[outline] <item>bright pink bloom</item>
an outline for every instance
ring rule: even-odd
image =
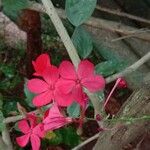
[[[71,92],[73,96],[74,100],[78,101],[81,105],[82,102],[81,102],[83,98],[83,87],[87,88],[90,92],[95,92],[104,88],[105,84],[105,81],[103,77],[99,75],[95,75],[94,72],[94,65],[90,62],[88,60],[84,60],[82,61],[81,61],[78,67],[77,72],[76,70],[71,62],[67,61],[63,61],[60,65],[59,69],[61,78],[59,81],[59,88],[62,93],[67,94]]]
[[[51,100],[56,100],[59,105],[63,106],[70,105],[72,101],[72,99],[71,94],[67,94],[65,95],[60,92],[57,87],[57,82],[59,78],[59,72],[57,67],[53,66],[49,67],[47,67],[44,72],[43,75],[44,80],[38,79],[37,78],[29,80],[27,84],[28,89],[32,92],[38,95],[33,98],[33,104],[38,107],[45,105],[51,102],[53,101]]]
[[[67,124],[72,122],[72,118],[68,117],[65,118],[60,112],[57,104],[56,103],[50,108],[49,112],[47,116],[43,121],[44,125],[44,129],[45,131],[58,129],[59,128]]]
[[[30,115],[32,114],[28,115],[27,119],[24,119],[18,122],[18,127],[20,130],[21,131],[25,134],[24,135],[20,137],[17,137],[16,140],[19,146],[21,147],[25,147],[29,141],[30,140],[31,142],[32,150],[39,150],[40,146],[40,138],[43,138],[44,136],[43,124],[41,123],[37,125],[37,119],[35,115]],[[29,120],[29,124],[28,122]]]
[[[127,88],[127,83],[125,79],[121,78],[121,79],[118,85],[119,88]]]
[[[47,67],[51,66],[50,61],[49,55],[47,54],[41,54],[41,55],[37,57],[35,61],[32,61],[33,66],[35,70],[35,73],[32,75],[38,76],[42,76],[43,74],[43,73]]]

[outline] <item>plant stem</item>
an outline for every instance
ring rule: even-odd
[[[77,68],[80,61],[80,59],[77,53],[76,49],[73,44],[65,28],[56,11],[52,2],[50,1],[52,0],[42,0],[42,2],[47,12],[47,13],[51,19],[51,20],[53,23],[58,33],[61,38],[61,39],[65,46],[70,58],[72,61],[75,67]]]
[[[113,88],[107,98],[104,104],[104,108],[105,108],[108,102],[114,91],[119,83],[121,79],[122,78],[118,78]]]
[[[5,147],[7,147],[4,142],[1,136],[0,137],[0,150],[6,150],[7,148]]]
[[[108,119],[104,121],[107,122],[111,122],[109,123],[114,122],[119,122],[117,121],[126,122],[133,122],[141,120],[150,120],[150,116],[141,116],[143,117],[139,117],[133,118],[135,117],[128,117],[118,118]]]
[[[122,17],[128,18],[136,21],[148,24],[150,24],[150,21],[146,19],[136,16],[123,12],[117,11],[118,10],[113,10],[108,8],[97,6],[96,8],[101,11],[106,12],[110,14],[116,15]]]
[[[78,150],[83,147],[83,146],[96,139],[99,137],[99,133],[97,133],[97,134],[86,140],[80,144],[78,145],[74,148],[71,150]]]
[[[7,150],[13,150],[13,144],[12,144],[9,132],[7,128],[7,125],[5,125],[5,127],[3,131],[2,132],[2,139],[4,142],[7,148]]]
[[[117,73],[107,78],[106,79],[106,83],[109,83],[115,80],[120,77],[122,77],[136,70],[147,61],[150,60],[150,52],[149,52],[146,54],[140,59],[136,62],[130,66],[126,68],[126,69],[119,73]]]

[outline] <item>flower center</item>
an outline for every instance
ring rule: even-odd
[[[80,84],[80,80],[78,78],[76,81],[76,84]]]
[[[55,86],[54,85],[50,85],[49,88],[51,90],[55,90]]]

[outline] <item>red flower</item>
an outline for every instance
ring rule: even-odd
[[[45,131],[58,129],[59,128],[67,124],[72,122],[72,118],[69,117],[65,118],[60,112],[57,104],[54,104],[49,110],[49,112],[47,116],[43,121],[44,125],[44,129]]]
[[[39,55],[35,61],[32,61],[33,66],[35,70],[35,73],[32,75],[38,76],[42,76],[43,74],[43,73],[47,67],[51,66],[50,61],[49,55],[47,54],[41,54],[40,57]]]
[[[71,92],[73,96],[74,99],[81,104],[83,99],[83,87],[87,88],[90,92],[95,92],[104,88],[105,84],[105,81],[103,77],[99,75],[95,75],[94,72],[94,65],[90,62],[88,60],[85,60],[81,61],[78,67],[77,72],[76,70],[71,62],[67,61],[63,61],[60,65],[59,69],[61,78],[59,81],[59,88],[62,93],[67,94]]]
[[[33,104],[38,107],[41,106],[45,105],[49,103],[53,100],[56,100],[59,105],[63,106],[70,105],[72,101],[72,99],[71,94],[67,94],[65,95],[60,92],[57,87],[57,82],[59,78],[59,73],[57,67],[53,66],[49,67],[47,67],[43,73],[43,76],[44,80],[38,79],[37,78],[29,80],[27,84],[28,89],[32,92],[38,95],[33,98]]]
[[[127,84],[126,80],[122,78],[121,79],[118,85],[119,88],[127,88],[128,85]]]
[[[36,116],[32,114],[33,115],[29,114],[31,115],[28,115],[27,119],[24,119],[18,122],[18,127],[24,134],[23,136],[19,137],[16,138],[16,140],[19,146],[24,147],[26,146],[30,139],[31,142],[31,145],[33,150],[39,150],[40,146],[40,138],[43,138],[44,136],[44,132],[42,123],[41,123],[37,125],[37,120]],[[29,124],[28,122],[29,120]]]

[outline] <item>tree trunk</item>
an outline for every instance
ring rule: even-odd
[[[114,128],[110,131],[105,131],[101,133],[100,134],[99,138],[94,148],[94,150],[133,150],[135,147],[136,149],[134,150],[141,150],[143,149],[138,148],[140,143],[142,143],[141,140],[150,130],[150,120],[142,119],[137,120],[130,124],[124,123],[123,123],[118,119],[118,121],[116,121],[115,125],[112,125],[112,123],[107,124],[106,126],[109,128]],[[150,113],[150,89],[148,85],[144,85],[141,89],[136,90],[124,104],[116,117],[116,118],[128,118],[126,117],[139,118],[144,116],[148,116]],[[145,149],[144,150],[148,150],[150,149],[150,145],[148,144],[149,146]]]
[[[42,47],[41,30],[41,25],[40,14],[39,12],[27,9],[24,9],[20,18],[19,23],[20,28],[24,30],[27,34],[27,40],[26,57],[26,67],[27,77],[30,78],[31,78],[34,71],[33,70],[32,64],[32,60],[34,60],[38,55],[42,53]]]

